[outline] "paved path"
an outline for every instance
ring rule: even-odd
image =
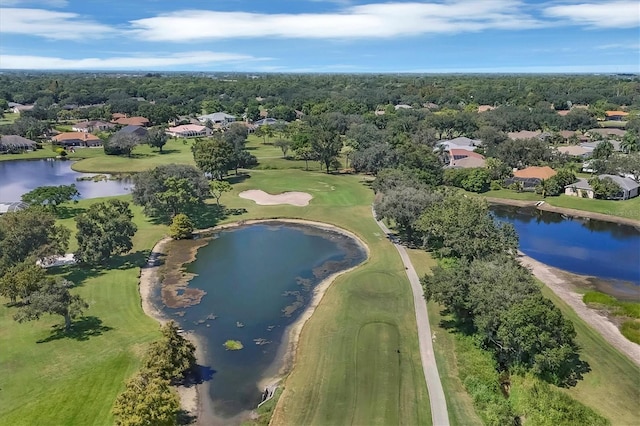
[[[433,347],[432,337],[428,315],[427,308],[419,278],[404,247],[396,242],[392,238],[393,243],[400,255],[410,282],[413,294],[419,343],[419,346],[423,370],[427,385],[430,402],[432,417],[433,426],[449,426],[449,421],[446,401],[437,367]],[[389,230],[382,221],[376,221],[386,235],[390,234]],[[372,208],[373,215],[375,219],[375,213]]]

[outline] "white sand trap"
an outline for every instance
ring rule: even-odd
[[[273,195],[260,190],[248,190],[240,193],[239,196],[242,198],[251,200],[260,205],[271,205],[288,204],[296,206],[307,206],[312,198],[310,194],[302,192],[289,192]]]

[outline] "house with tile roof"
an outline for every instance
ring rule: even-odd
[[[36,142],[18,135],[0,135],[0,153],[12,153],[17,152],[30,151],[35,150],[37,146]]]
[[[232,115],[222,112],[217,112],[215,113],[199,116],[198,119],[201,123],[205,123],[209,121],[218,126],[222,126],[222,127],[226,126],[230,123],[236,121],[236,117]]]
[[[550,167],[546,166],[541,167],[537,166],[532,166],[524,169],[512,171],[514,176],[505,180],[505,186],[509,186],[513,184],[517,184],[521,186],[524,191],[531,191],[535,190],[535,187],[543,181],[557,174],[557,172]]]
[[[606,111],[605,114],[607,120],[614,121],[622,121],[627,119],[628,113],[623,111]]]
[[[130,117],[120,118],[113,120],[113,123],[124,126],[135,126],[146,127],[150,125],[150,121],[144,117],[136,116],[134,117]]]
[[[98,147],[103,145],[102,140],[98,137],[92,134],[84,132],[64,132],[57,135],[52,138],[53,143],[65,147]]]
[[[612,199],[623,200],[633,198],[639,195],[640,185],[634,180],[630,178],[606,174],[602,174],[597,177],[600,179],[608,178],[614,181],[621,188],[621,192],[615,197]],[[595,195],[593,189],[586,179],[580,178],[579,177],[578,182],[565,186],[565,195],[574,196],[593,199]]]
[[[133,125],[127,125],[115,133],[118,134],[128,134],[133,135],[140,139],[142,139],[146,137],[148,132],[147,129],[141,126]]]
[[[98,120],[91,121],[85,121],[77,123],[72,126],[72,131],[77,132],[87,132],[89,133],[97,131],[107,131],[114,128],[115,124],[102,121]]]

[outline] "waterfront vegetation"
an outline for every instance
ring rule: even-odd
[[[621,317],[623,321],[620,326],[620,330],[626,338],[635,343],[640,344],[640,302],[622,302],[611,296],[595,291],[589,291],[583,295],[583,302],[593,309],[603,310],[609,315],[615,317]]]
[[[277,118],[293,121],[300,107],[307,118],[276,138],[269,126],[248,137],[246,148],[259,164],[228,176],[201,157],[199,164],[230,184],[232,189],[220,199],[197,200],[200,214],[190,218],[197,229],[248,219],[297,218],[332,224],[351,231],[368,246],[368,260],[354,270],[337,277],[300,332],[294,367],[275,398],[258,411],[262,424],[324,424],[431,424],[431,410],[419,353],[412,294],[399,255],[372,218],[373,187],[386,180],[389,190],[410,181],[415,193],[443,184],[442,161],[433,151],[439,140],[458,136],[487,137],[487,154],[502,156],[507,167],[535,164],[566,165],[572,161],[552,155],[548,144],[535,140],[507,142],[506,131],[590,128],[608,110],[624,104],[637,111],[638,101],[631,94],[637,82],[616,81],[616,88],[624,94],[613,97],[609,77],[516,78],[444,77],[425,78],[381,76],[361,77],[371,86],[384,85],[388,94],[355,86],[354,76],[278,77],[237,80],[229,100],[220,98],[231,82],[193,77],[189,89],[175,78],[118,78],[119,92],[109,99],[102,95],[115,79],[58,77],[66,91],[56,89],[44,97],[87,104],[104,102],[108,105],[74,112],[38,107],[23,117],[5,114],[0,131],[39,139],[46,124],[68,132],[74,119],[111,118],[111,112],[148,113],[153,124],[162,126],[177,115],[223,110],[258,119],[257,92],[265,80],[277,94],[264,101]],[[15,425],[48,424],[111,424],[129,414],[113,407],[136,397],[137,379],[162,390],[167,402],[163,419],[172,418],[178,405],[166,382],[176,376],[148,380],[149,352],[161,334],[156,321],[142,313],[138,277],[155,243],[168,234],[168,219],[149,216],[155,205],[130,205],[135,232],[128,253],[116,254],[101,264],[57,267],[47,273],[76,283],[71,292],[89,305],[66,333],[58,316],[42,315],[39,322],[17,323],[12,319],[18,308],[10,303],[0,303],[0,423]],[[526,290],[537,294],[536,307],[558,320],[557,309],[573,326],[563,322],[571,351],[576,350],[587,368],[570,387],[557,387],[526,363],[498,366],[494,343],[457,326],[460,319],[432,300],[428,302],[435,352],[452,425],[501,424],[507,419],[532,424],[633,424],[639,416],[638,367],[610,345],[547,287],[541,286],[542,299],[534,282]],[[160,150],[141,143],[128,156],[106,155],[102,148],[80,148],[65,153],[76,171],[117,174],[137,173],[172,164],[195,165],[192,149],[198,139],[170,139]],[[413,226],[429,204],[445,198],[442,194],[417,200],[400,191],[384,206],[402,237],[413,243],[443,223],[434,209],[429,220]],[[448,227],[432,234],[442,256],[487,257],[487,244],[475,237],[475,247],[463,243],[480,225],[491,232],[484,220],[458,226],[450,221]],[[544,199],[551,205],[640,220],[640,197],[627,201],[586,200],[562,195]],[[262,206],[238,197],[239,192],[255,188],[273,194],[298,190],[313,195],[309,206]],[[76,218],[91,212],[104,198],[57,205],[57,222],[70,230],[69,252],[78,251]],[[7,92],[33,102],[51,77],[1,77]],[[598,295],[588,295],[589,301],[632,317],[621,328],[627,337],[638,339],[637,306],[620,304]],[[424,250],[410,250],[419,275],[439,274],[456,263],[437,262]],[[593,104],[588,111],[578,111],[563,119],[550,105],[566,105],[567,78],[574,88],[572,102]],[[54,158],[63,154],[42,140],[43,148],[29,153],[0,155],[0,160]],[[543,199],[537,194],[500,189],[484,192],[483,196],[533,201]],[[479,115],[475,104],[465,106],[471,86],[477,102],[510,104]],[[186,194],[179,182],[163,180],[167,204]],[[409,95],[415,108],[394,109],[388,99],[400,100]],[[493,237],[513,249],[514,235],[491,231]],[[514,150],[528,143],[541,149],[535,153]],[[150,103],[129,97],[146,90]],[[130,203],[137,197],[128,195],[109,198]],[[510,309],[511,319],[530,314]],[[442,104],[433,109],[422,107],[425,102]],[[239,342],[228,341],[230,349],[241,349]],[[639,124],[638,118],[629,121],[628,129]],[[276,88],[282,78],[286,93]],[[446,239],[455,240],[455,247],[447,247]],[[521,79],[530,88],[520,91]],[[368,175],[349,173],[348,167]],[[189,225],[178,234],[188,236]]]

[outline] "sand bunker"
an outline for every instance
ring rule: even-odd
[[[260,205],[271,205],[288,204],[296,206],[307,206],[312,198],[310,194],[302,192],[289,192],[273,195],[260,190],[249,190],[240,193],[239,196],[242,198],[251,200]]]

